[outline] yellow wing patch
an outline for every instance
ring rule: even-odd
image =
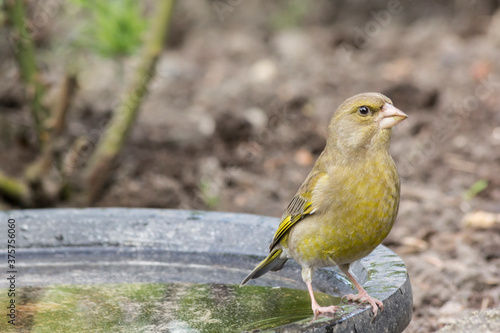
[[[274,235],[273,240],[270,246],[270,250],[276,245],[285,234],[289,231],[292,226],[303,218],[307,215],[313,213],[312,202],[307,202],[305,205],[304,210],[301,214],[291,215],[286,216],[285,219],[283,219]]]
[[[311,174],[302,186],[289,204],[282,217],[282,219],[270,245],[270,251],[277,244],[290,229],[293,225],[309,215],[314,213],[316,208],[313,206],[312,197],[312,192],[318,182],[326,173],[317,173],[315,174]]]

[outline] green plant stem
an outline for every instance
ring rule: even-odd
[[[12,200],[17,204],[24,206],[28,205],[29,197],[30,192],[28,186],[23,182],[5,175],[0,171],[0,193],[6,197]]]
[[[46,121],[47,139],[37,159],[26,168],[24,180],[30,185],[31,195],[34,202],[40,199],[45,202],[50,202],[56,193],[49,193],[46,186],[47,181],[46,177],[54,164],[56,152],[56,141],[61,135],[64,129],[66,122],[66,116],[72,99],[76,91],[77,86],[76,75],[71,70],[67,70],[60,87],[59,95],[54,108],[52,117]],[[58,192],[66,186],[66,180],[61,176],[53,188],[58,187]],[[59,175],[64,175],[61,171]],[[38,190],[33,191],[33,187]]]
[[[49,127],[52,133],[51,138],[55,136],[61,135],[63,131],[66,124],[66,117],[70,104],[76,92],[77,88],[77,80],[76,75],[73,71],[67,70],[62,83],[59,94],[58,98]]]
[[[144,96],[147,92],[147,86],[154,74],[155,66],[163,48],[172,14],[174,2],[174,0],[165,0],[158,3],[158,7],[152,21],[152,25],[149,34],[149,38],[144,46],[142,54],[140,58],[140,64],[130,85],[120,103],[113,113],[110,125],[107,129],[102,140],[91,157],[85,174],[87,187],[87,199],[90,203],[94,202],[103,187],[109,176],[114,160],[121,150],[132,127],[136,119],[139,108]]]
[[[7,15],[14,31],[14,35],[11,40],[20,70],[22,78],[27,87],[27,94],[31,100],[32,108],[32,113],[39,141],[43,145],[48,138],[47,130],[45,126],[45,121],[49,114],[42,104],[42,99],[44,92],[44,87],[40,80],[35,60],[34,46],[26,24],[24,1],[12,0],[6,0],[5,5]]]

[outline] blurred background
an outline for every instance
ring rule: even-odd
[[[391,150],[402,177],[402,198],[397,223],[384,243],[401,256],[408,266],[414,293],[414,319],[405,332],[432,332],[476,311],[500,306],[500,0],[413,1],[409,0],[367,1],[315,1],[183,0],[179,2],[118,0],[103,2],[88,0],[2,1],[0,16],[0,204],[2,210],[41,207],[151,207],[241,212],[279,217],[324,148],[327,122],[339,104],[352,95],[373,90],[385,94],[410,117],[394,129]]]

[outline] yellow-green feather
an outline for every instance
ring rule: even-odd
[[[370,155],[369,163],[354,163],[348,166],[336,165],[332,167],[335,171],[331,177],[327,177],[314,188],[312,199],[313,205],[318,208],[316,213],[296,224],[281,243],[291,256],[300,263],[317,267],[348,263],[366,256],[385,238],[391,229],[396,217],[399,203],[399,178],[391,157],[386,153]]]
[[[288,206],[283,215],[279,226],[270,245],[270,251],[277,244],[278,244],[294,224],[295,224],[308,215],[314,212],[315,208],[312,202],[312,192],[319,180],[326,175],[324,172],[319,171],[311,174],[301,187]]]
[[[279,259],[283,251],[282,249],[276,249],[269,254],[264,260],[260,262],[248,276],[244,279],[240,285],[241,286],[245,285],[249,280],[260,277],[267,272],[271,270],[281,269],[286,259]]]

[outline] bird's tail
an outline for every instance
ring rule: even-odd
[[[240,287],[246,284],[249,280],[258,278],[263,275],[269,271],[277,271],[283,268],[284,265],[288,259],[279,259],[283,251],[282,249],[275,249],[260,263],[255,268],[242,282],[240,285]]]

